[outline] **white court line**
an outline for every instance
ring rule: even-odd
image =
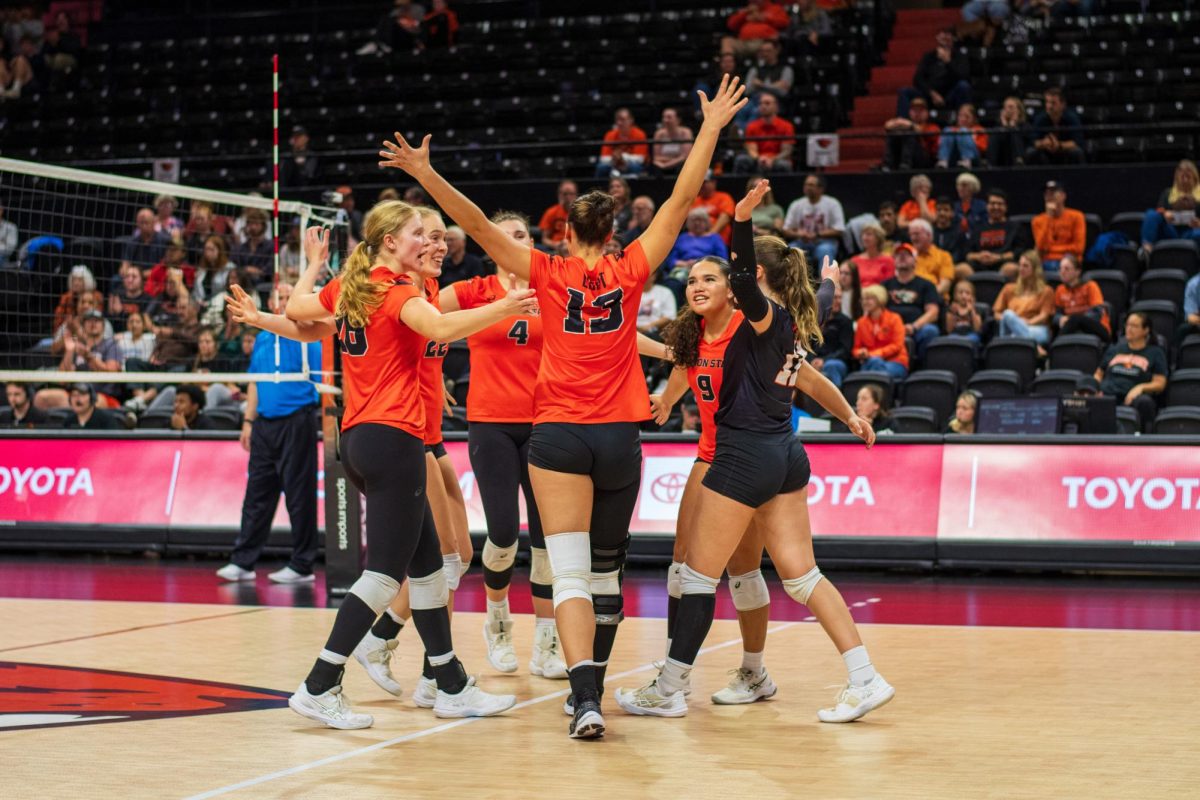
[[[172,512],[174,496],[176,488],[181,458],[181,450],[176,450],[174,456],[173,466],[169,486],[168,494],[165,507],[165,514],[168,518]]]
[[[300,765],[191,796],[186,800],[204,800],[300,773],[312,769],[332,764],[406,742],[426,737],[479,721],[485,718],[475,717],[454,720],[437,726],[315,761]],[[510,712],[568,695],[569,688],[514,704]],[[606,684],[652,668],[654,664],[645,664],[624,672],[606,677]],[[701,649],[699,654],[704,655],[742,642],[741,637]],[[792,621],[768,629],[768,634],[776,633],[801,623]]]
[[[973,530],[974,526],[977,490],[977,480],[979,460],[978,456],[974,456],[972,460],[972,465],[969,502],[968,521],[967,528]]]

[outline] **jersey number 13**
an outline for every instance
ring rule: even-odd
[[[577,289],[568,288],[567,316],[563,323],[565,332],[576,334],[602,334],[616,332],[623,323],[623,289],[619,288],[596,297],[592,302],[592,308],[605,312],[605,316],[598,316],[585,321],[583,315],[585,295]]]

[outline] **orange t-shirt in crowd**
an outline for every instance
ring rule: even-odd
[[[445,389],[443,377],[443,362],[449,350],[449,343],[426,340],[420,371],[420,394],[425,413],[425,423],[423,439],[425,445],[430,446],[443,442],[442,427],[442,420],[445,401]],[[426,278],[424,289],[426,298],[431,304],[440,309],[438,284],[436,278]]]
[[[745,134],[746,138],[773,136],[785,136],[790,140],[795,138],[795,130],[793,124],[787,120],[777,116],[771,123],[767,123],[764,119],[760,118],[753,121],[747,125]],[[784,140],[769,140],[755,142],[759,155],[773,157],[779,155],[783,148]]]
[[[912,199],[908,199],[900,208],[898,212],[898,219],[907,222],[911,221],[920,217],[920,211],[917,202]],[[931,215],[936,214],[936,202],[932,199],[927,200],[927,209]]]
[[[469,422],[526,423],[533,421],[534,391],[541,360],[543,334],[541,317],[535,314],[511,316],[467,338],[471,358],[471,373],[467,401],[467,418]],[[453,283],[453,287],[460,307],[464,310],[486,305],[504,297],[507,292],[495,274]]]
[[[697,365],[687,368],[688,382],[696,401],[701,421],[701,434],[698,453],[699,460],[711,463],[715,455],[716,424],[715,415],[718,407],[723,375],[723,365],[726,348],[744,318],[742,312],[736,311],[732,316],[727,327],[718,338],[710,342],[706,341],[702,334],[699,344]],[[701,320],[702,333],[705,322]]]
[[[556,244],[562,241],[565,235],[568,218],[568,211],[560,204],[555,204],[544,211],[538,226],[542,233],[542,242],[548,244]]]
[[[885,360],[902,364],[907,368],[909,364],[907,349],[905,343],[905,328],[903,320],[897,313],[884,309],[876,321],[867,314],[859,319],[856,326],[854,342],[854,352],[865,347],[871,357],[879,357]]]
[[[790,22],[787,10],[775,2],[769,2],[763,4],[760,9],[764,19],[756,21],[748,21],[749,11],[745,10],[734,13],[728,20],[728,28],[737,34],[738,38],[742,40],[765,39],[777,39],[780,32],[787,28]]]
[[[1073,288],[1069,288],[1064,284],[1060,284],[1055,291],[1055,305],[1065,316],[1071,316],[1083,313],[1091,308],[1100,306],[1102,310],[1101,323],[1105,328],[1111,331],[1107,310],[1103,306],[1104,301],[1101,289],[1094,281],[1087,281],[1079,284]]]
[[[707,198],[698,195],[690,208],[702,207],[706,210],[710,219],[710,226],[715,226],[721,215],[726,213],[729,217],[729,221],[720,233],[727,246],[731,243],[732,221],[735,210],[735,203],[731,195],[720,191],[714,191],[712,195]]]
[[[606,132],[603,138],[605,143],[602,147],[601,152],[602,157],[606,156],[611,157],[614,153],[615,147],[622,147],[626,153],[640,157],[645,161],[649,156],[649,148],[645,132],[637,126],[631,126],[626,135],[619,129],[613,128]]]
[[[1055,307],[1055,293],[1048,285],[1036,294],[1017,294],[1018,283],[1010,283],[1005,285],[994,303],[993,312],[998,317],[1007,310],[1011,310],[1024,320],[1029,321],[1043,315],[1052,315]],[[1048,319],[1039,324],[1050,324]]]
[[[342,431],[362,423],[376,423],[398,428],[418,438],[424,437],[425,415],[419,392],[420,368],[426,340],[399,320],[403,304],[423,293],[407,276],[397,275],[385,267],[375,267],[370,274],[371,280],[391,284],[382,302],[372,313],[365,328],[352,328],[344,318],[336,319],[337,337],[342,353],[343,392],[345,411],[342,422]],[[334,314],[340,290],[340,278],[335,278],[318,294],[321,305]]]
[[[1032,219],[1031,224],[1037,251],[1043,260],[1057,261],[1069,252],[1082,259],[1086,244],[1086,221],[1082,212],[1074,209],[1064,208],[1060,217],[1051,217],[1045,213],[1039,214]]]
[[[636,322],[643,289],[651,268],[637,239],[619,254],[602,256],[590,269],[581,258],[552,256],[536,250],[531,251],[530,287],[536,291],[543,322],[543,347],[534,400],[534,422],[584,423],[639,422],[649,418],[649,397],[637,349]]]

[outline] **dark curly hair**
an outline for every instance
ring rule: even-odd
[[[699,357],[699,343],[702,335],[701,324],[701,317],[692,310],[689,306],[685,305],[676,318],[663,331],[663,342],[672,349],[674,365],[685,368],[695,366]],[[695,263],[709,262],[718,266],[728,285],[731,268],[728,260],[715,256],[706,256]]]

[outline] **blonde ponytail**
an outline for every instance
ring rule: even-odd
[[[371,272],[375,265],[375,259],[381,247],[384,236],[398,232],[417,212],[413,206],[399,201],[386,201],[376,205],[366,216],[363,223],[363,239],[347,259],[339,275],[340,289],[334,315],[346,319],[351,327],[365,327],[373,313],[383,301],[390,284],[371,280]]]
[[[773,236],[755,237],[755,250],[758,261],[762,265],[767,286],[776,295],[792,317],[798,340],[806,344],[810,342],[823,343],[823,336],[819,322],[816,296],[810,281],[808,263],[803,251],[790,247],[780,238]]]

